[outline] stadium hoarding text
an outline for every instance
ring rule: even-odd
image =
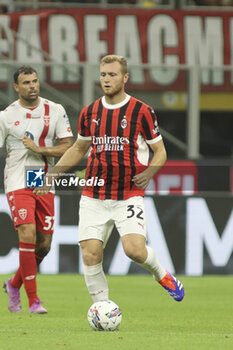
[[[233,12],[165,10],[111,9],[74,8],[58,10],[46,9],[38,11],[13,13],[1,16],[0,37],[1,58],[10,58],[20,62],[30,63],[48,61],[43,55],[42,50],[48,54],[54,62],[61,62],[73,64],[71,71],[67,73],[67,67],[54,66],[50,69],[39,68],[40,80],[46,80],[54,84],[77,84],[81,83],[79,62],[98,64],[100,57],[106,54],[116,53],[127,57],[130,66],[140,65],[131,69],[130,86],[135,89],[141,89],[144,85],[148,88],[161,90],[169,88],[179,90],[187,89],[185,73],[177,68],[166,67],[180,64],[205,66],[201,73],[201,80],[204,91],[232,91],[233,79],[233,71],[227,72],[219,68],[223,65],[233,65]],[[10,29],[14,30],[17,34],[18,39],[14,42],[14,53],[12,58],[10,50],[13,37]],[[143,63],[154,65],[165,64],[164,69],[139,67]],[[7,78],[6,67],[2,66],[0,70],[0,81],[5,82]],[[26,40],[31,45],[30,49],[26,44]]]
[[[211,274],[233,274],[233,212],[232,208],[233,198],[229,196],[183,196],[169,195],[167,196],[145,196],[145,203],[148,231],[148,244],[155,249],[162,264],[169,270],[178,274],[194,275]],[[72,194],[72,201],[69,194],[55,196],[55,230],[52,248],[49,254],[41,265],[40,272],[45,273],[73,272],[82,273],[83,269],[79,248],[77,243],[78,237],[78,209],[80,194]],[[18,246],[17,235],[14,230],[10,216],[10,212],[5,195],[0,193],[0,220],[3,233],[0,237],[0,273],[12,273],[18,268]],[[111,274],[144,273],[140,267],[130,261],[124,254],[118,235],[115,229],[105,249],[104,266],[105,271]]]

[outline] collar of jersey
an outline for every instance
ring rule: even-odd
[[[42,98],[40,96],[39,98],[39,102],[37,106],[33,107],[31,107],[25,106],[21,104],[19,98],[17,101],[18,105],[22,108],[26,109],[27,110],[31,110],[32,111],[39,107],[40,107],[40,106],[42,102]]]
[[[41,108],[40,108],[42,103],[42,99],[40,98],[39,104],[35,107],[31,109],[30,107],[22,106],[18,99],[18,101],[17,101],[19,106],[27,111],[26,115],[29,114],[30,114],[30,118],[40,118],[41,116]]]
[[[127,104],[131,96],[127,94],[126,95],[126,96],[124,100],[117,104],[112,104],[114,105],[106,103],[106,100],[104,95],[102,98],[102,103],[105,108],[110,109],[115,109],[120,108],[126,104],[126,102]]]

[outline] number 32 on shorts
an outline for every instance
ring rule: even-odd
[[[127,211],[128,213],[127,218],[131,218],[135,216],[139,219],[144,220],[143,213],[143,209],[141,207],[133,205],[128,205],[127,207]]]
[[[54,216],[45,216],[44,224],[45,223],[46,225],[42,228],[45,230],[53,230],[54,222]]]

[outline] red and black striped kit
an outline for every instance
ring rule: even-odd
[[[105,108],[102,97],[82,110],[79,119],[78,133],[83,139],[87,138],[92,140],[92,149],[89,156],[86,176],[86,180],[92,177],[105,180],[103,186],[94,185],[84,187],[83,195],[101,199],[113,199],[120,200],[139,195],[143,197],[144,191],[136,186],[132,181],[133,176],[143,171],[147,167],[149,159],[149,148],[146,142],[157,138],[161,138],[158,127],[156,116],[152,108],[135,98],[131,97],[127,99],[126,103],[117,108]]]

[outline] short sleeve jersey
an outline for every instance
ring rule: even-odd
[[[159,130],[156,114],[152,108],[139,100],[128,95],[127,94],[125,100],[116,105],[111,105],[107,104],[104,96],[82,110],[79,119],[78,134],[78,138],[92,141],[92,148],[88,160],[86,175],[86,184],[82,194],[92,198],[123,200],[138,195],[143,196],[145,191],[136,186],[132,180],[135,175],[145,170],[148,165],[149,159],[149,149],[148,144],[156,143],[162,139]]]
[[[17,100],[0,113],[0,148],[6,143],[6,148],[7,152],[6,163],[4,173],[4,184],[6,193],[20,189],[25,188],[26,180],[26,168],[40,167],[47,171],[48,166],[52,166],[54,161],[53,157],[46,157],[38,154],[24,147],[22,141],[22,137],[26,135],[33,139],[36,145],[52,147],[56,138],[60,139],[73,136],[67,114],[62,106],[46,99],[40,98],[39,105],[33,109],[24,108]]]

